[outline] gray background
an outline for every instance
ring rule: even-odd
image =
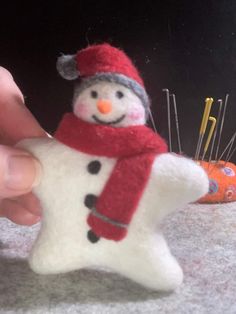
[[[75,313],[104,314],[125,313],[206,314],[236,314],[236,304],[235,300],[236,288],[236,202],[226,205],[191,205],[178,211],[166,219],[163,225],[163,230],[173,253],[179,261],[184,271],[185,276],[183,285],[173,293],[159,293],[148,290],[116,274],[99,272],[90,270],[84,270],[61,275],[40,276],[33,273],[25,260],[39,228],[39,224],[31,228],[17,226],[4,219],[0,219],[0,313],[27,313],[31,314],[40,313]]]

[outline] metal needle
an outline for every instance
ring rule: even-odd
[[[216,137],[218,130],[219,123],[222,109],[222,103],[223,103],[222,99],[218,99],[219,104],[219,108],[218,112],[216,125],[213,137],[210,153],[209,158],[208,162],[209,161],[210,163],[212,159],[213,149],[214,151],[214,146],[216,138]]]
[[[179,125],[178,116],[177,107],[175,94],[174,94],[169,95],[173,98],[174,111],[175,117],[175,121],[176,127],[177,137],[179,152],[181,155],[182,151],[180,138]]]
[[[216,118],[211,116],[209,117],[209,121],[211,121],[211,125],[209,133],[204,149],[202,159],[203,161],[205,157],[210,143],[215,127],[216,123]]]
[[[234,144],[235,139],[235,135],[228,150],[225,160],[227,162],[228,159],[229,161],[229,158],[232,148]]]
[[[229,94],[226,94],[224,105],[224,108],[221,122],[219,136],[217,146],[215,157],[215,160],[219,159],[218,158],[219,149],[221,140],[222,133],[225,117],[226,109],[227,107]]]
[[[228,161],[227,159],[225,164],[230,160],[236,151],[236,146],[235,146],[228,158]]]
[[[151,121],[152,125],[154,129],[155,133],[157,133],[157,131],[153,116],[151,111],[149,107],[148,108],[148,109]]]
[[[221,159],[227,150],[228,148],[235,139],[236,135],[236,132],[235,132],[226,146],[222,153],[217,161],[217,163],[220,159],[221,161]]]
[[[167,107],[168,123],[168,130],[169,146],[169,151],[172,152],[172,146],[171,131],[171,124],[170,109],[170,96],[169,91],[170,90],[166,89],[161,90],[166,93]]]
[[[205,101],[205,107],[201,124],[199,132],[199,136],[198,140],[197,147],[195,155],[195,160],[198,160],[200,153],[203,139],[206,129],[209,116],[211,109],[212,104],[213,102],[213,98],[206,98]]]

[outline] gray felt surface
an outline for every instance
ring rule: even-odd
[[[60,275],[41,276],[33,273],[28,267],[26,258],[33,241],[39,229],[39,225],[32,227],[23,227],[15,225],[4,219],[0,219],[0,313],[100,313],[104,314],[125,313],[210,313],[228,314],[236,313],[236,202],[226,205],[191,205],[173,214],[163,225],[163,229],[173,253],[178,259],[184,270],[185,278],[183,285],[176,291],[170,294],[150,291],[116,274],[100,272],[92,270],[86,270]]]

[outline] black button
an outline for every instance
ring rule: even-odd
[[[100,171],[101,167],[101,162],[97,160],[90,162],[87,167],[89,173],[92,174],[96,174]]]
[[[94,208],[95,206],[95,205],[97,199],[97,195],[96,197],[94,194],[87,194],[85,197],[84,202],[85,206],[90,209]]]
[[[91,230],[89,230],[87,234],[87,236],[88,240],[92,243],[94,243],[98,242],[100,238]]]

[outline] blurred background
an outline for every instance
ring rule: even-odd
[[[159,133],[166,139],[168,134],[165,94],[161,90],[167,88],[176,95],[179,117],[181,139],[183,150],[188,156],[193,156],[195,152],[200,124],[204,108],[204,101],[206,97],[213,97],[215,101],[212,108],[212,114],[217,115],[218,106],[217,99],[222,97],[223,101],[227,92],[230,96],[225,121],[222,138],[220,153],[236,129],[236,0],[158,1],[97,1],[85,0],[83,1],[67,1],[55,3],[51,3],[40,1],[24,4],[24,0],[16,2],[11,1],[5,2],[1,9],[0,30],[0,64],[10,70],[25,96],[27,105],[45,129],[49,132],[53,132],[64,112],[71,110],[71,104],[73,84],[60,78],[55,69],[56,58],[62,53],[72,54],[89,44],[107,42],[124,49],[133,60],[143,76],[147,90],[152,100],[152,110],[157,128]],[[173,123],[173,146],[177,152],[177,139]]]

